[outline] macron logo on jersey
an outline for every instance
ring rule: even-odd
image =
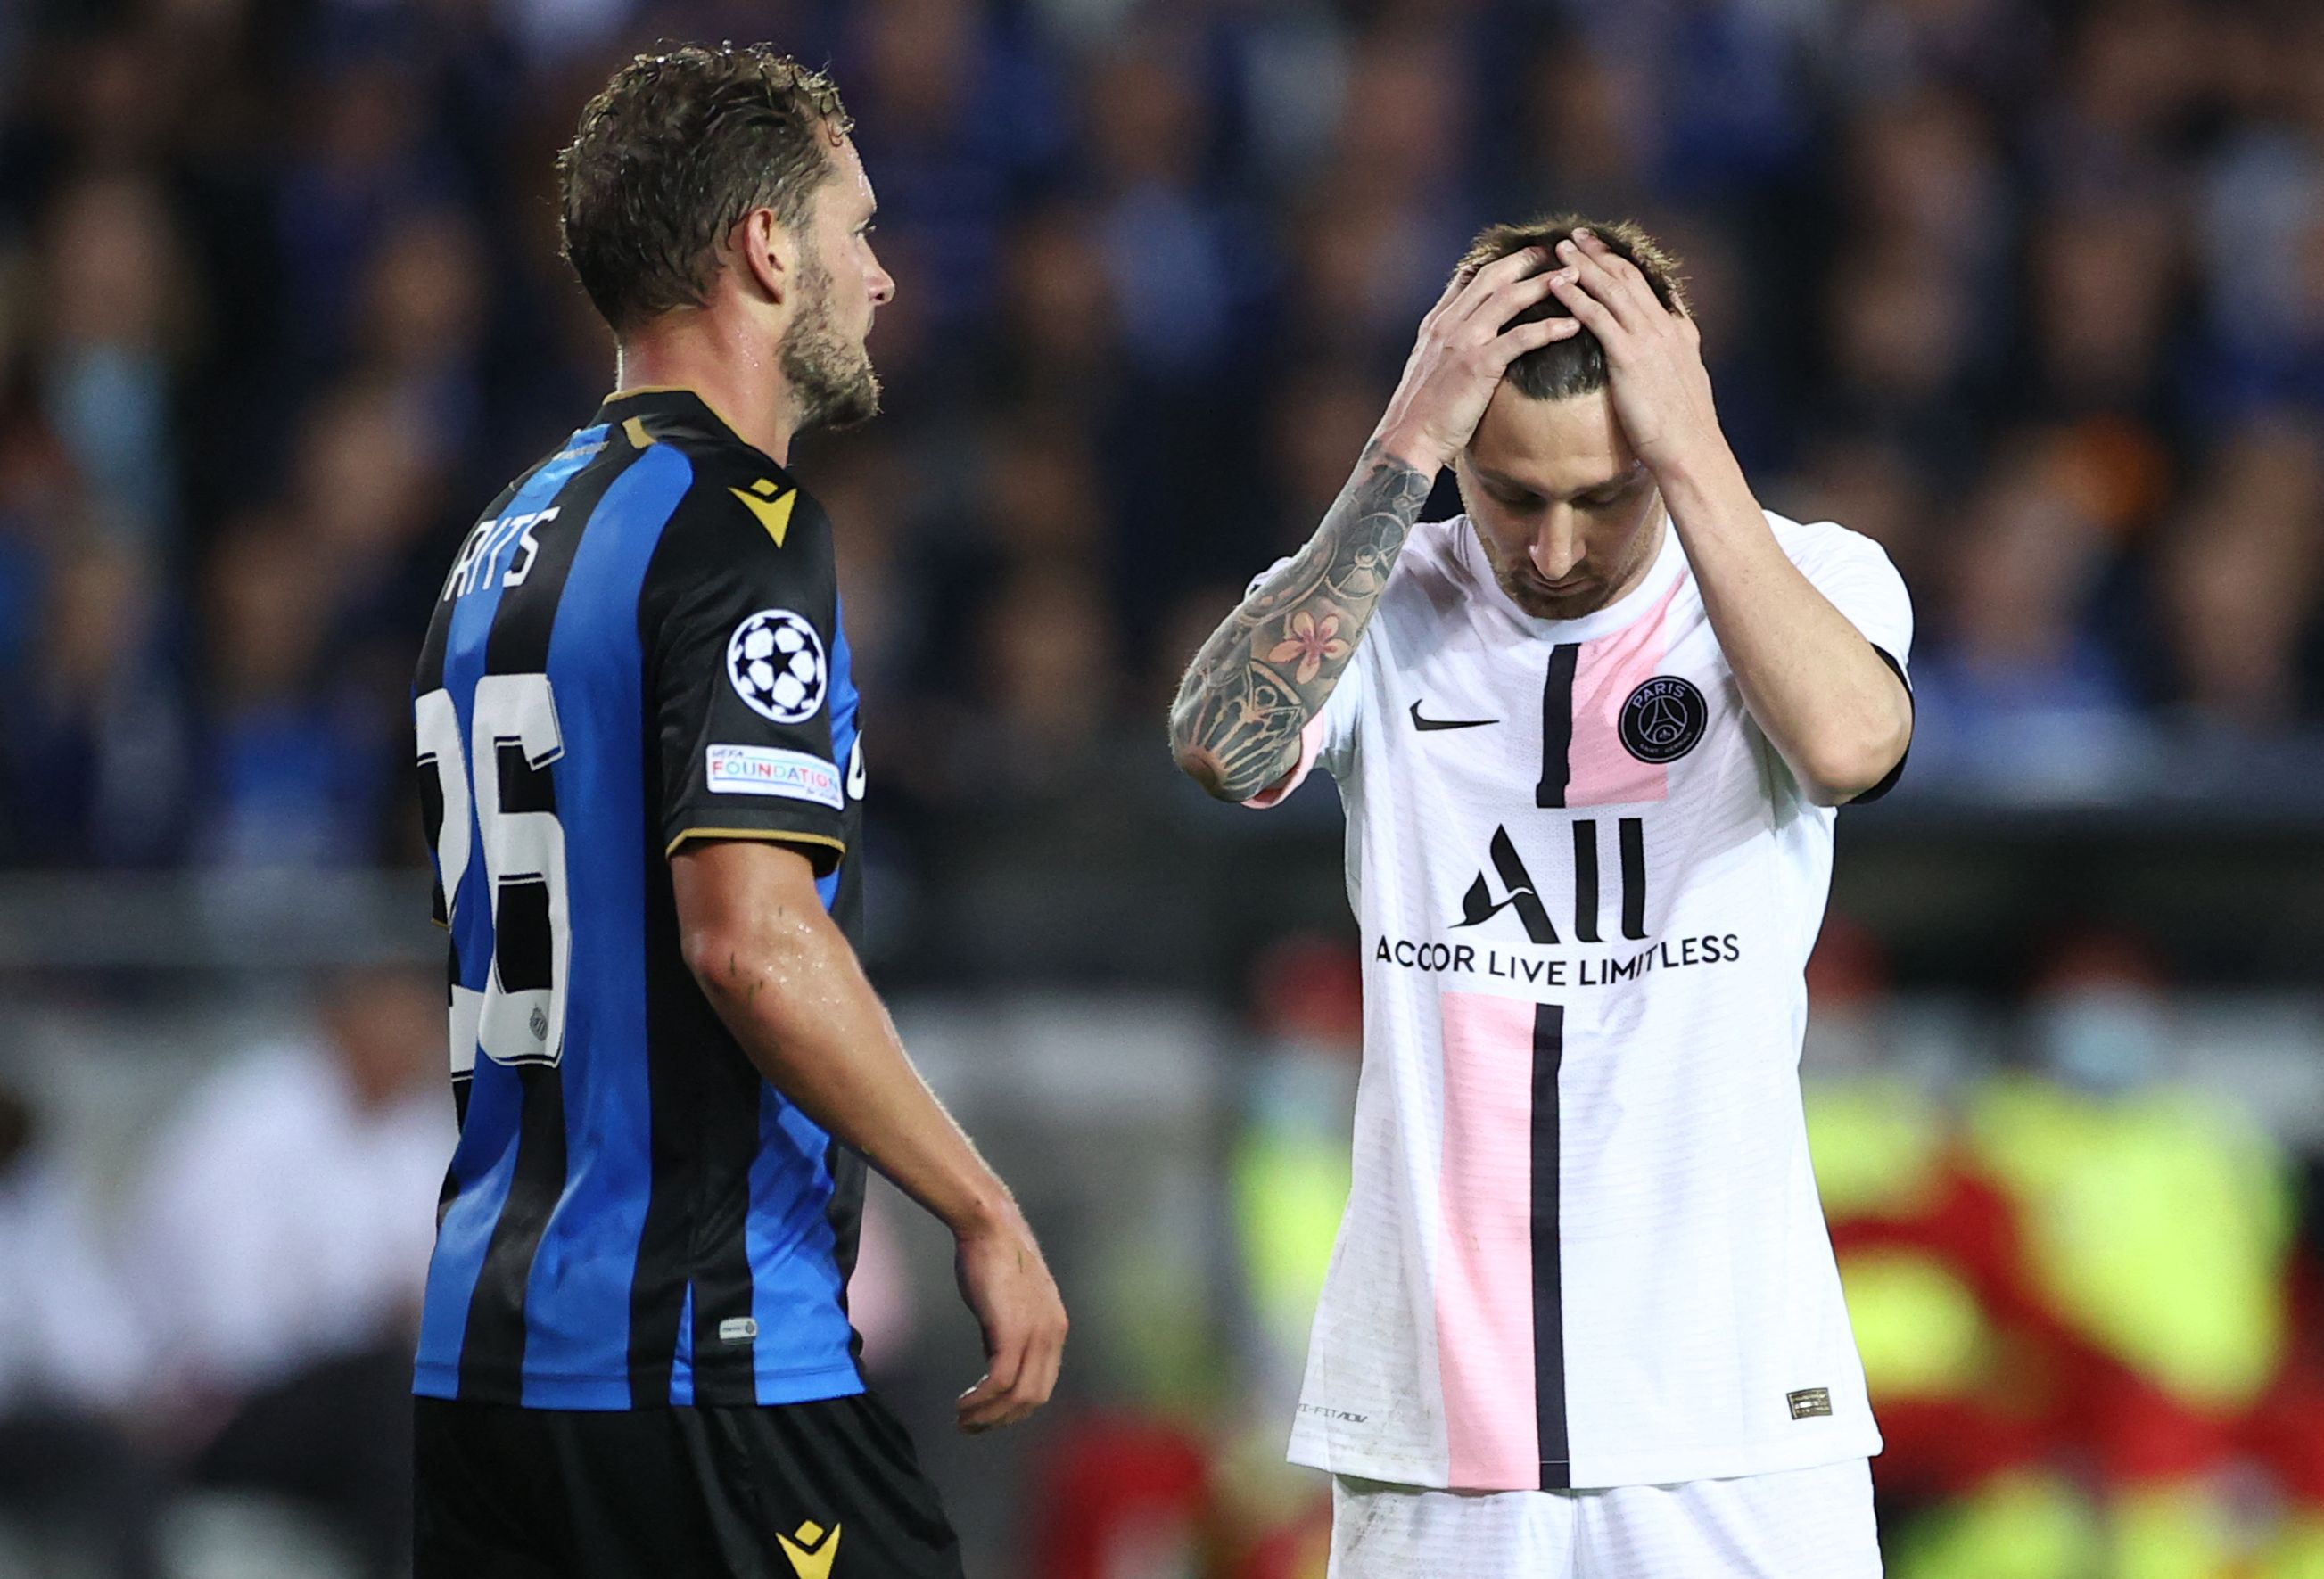
[[[812,755],[781,748],[715,743],[706,748],[706,783],[710,792],[762,795],[809,801],[837,811],[844,807],[844,796],[840,773],[834,765]]]

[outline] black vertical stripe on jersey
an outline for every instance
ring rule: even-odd
[[[1622,929],[1624,938],[1640,941],[1646,939],[1646,871],[1643,845],[1643,820],[1636,817],[1619,818],[1618,826],[1622,895]]]
[[[1543,736],[1542,773],[1536,794],[1536,806],[1543,809],[1563,808],[1566,805],[1572,726],[1572,689],[1580,644],[1565,643],[1554,646],[1548,664],[1543,695]]]
[[[521,1115],[517,1155],[507,1196],[495,1223],[473,1293],[464,1332],[457,1396],[464,1400],[509,1404],[521,1403],[521,1370],[525,1343],[524,1308],[532,1259],[563,1188],[567,1163],[561,1072],[554,1064],[523,1064],[511,1070],[520,1082]]]
[[[696,1402],[702,1405],[746,1406],[756,1403],[755,1342],[722,1336],[724,1323],[753,1316],[754,1282],[746,1238],[750,1212],[750,1170],[760,1150],[759,1125],[763,1083],[754,1066],[729,1042],[723,1045],[706,1024],[687,1041],[694,1062],[690,1119],[696,1146],[699,1189],[691,1226],[695,1257],[692,1277],[692,1359]],[[696,987],[694,995],[707,1014],[707,1003]]]
[[[691,1288],[693,1400],[698,1405],[753,1405],[757,1400],[754,1343],[719,1336],[724,1321],[752,1316],[754,1287],[747,1244],[751,1166],[758,1154],[762,1079],[721,1023],[685,962],[662,826],[666,783],[655,699],[659,678],[649,669],[643,677],[641,738],[646,929],[643,945],[650,1169],[648,1198],[632,1285],[628,1363],[633,1406],[669,1402],[678,1325]],[[666,528],[640,588],[642,620],[650,587],[702,577],[706,567],[685,559],[710,551],[720,537],[686,529],[690,494]]]
[[[862,1220],[868,1170],[863,1158],[835,1139],[826,1148],[824,1163],[834,1182],[834,1190],[825,1206],[825,1219],[833,1234],[835,1260],[840,1281],[839,1304],[843,1316],[849,1314],[849,1287],[859,1254]],[[860,1364],[862,1343],[861,1333],[850,1322],[850,1354]]]
[[[1563,1005],[1536,1005],[1533,1039],[1531,1170],[1534,1333],[1536,1417],[1542,1490],[1567,1489],[1572,1486],[1563,1333],[1560,1226],[1559,1079],[1563,1048]]]
[[[687,1127],[684,994],[693,984],[683,961],[671,879],[662,849],[660,829],[661,786],[657,722],[650,675],[641,709],[644,823],[641,838],[645,914],[642,950],[648,1088],[649,1192],[631,1288],[627,1363],[633,1409],[669,1404],[677,1339],[690,1274],[690,1203],[676,1183],[688,1177],[696,1140]]]
[[[724,1322],[753,1315],[754,1285],[747,1243],[751,1168],[759,1152],[762,1080],[724,1028],[684,960],[670,872],[659,839],[660,794],[658,742],[650,741],[643,758],[647,778],[644,967],[650,1174],[646,1207],[632,1281],[628,1364],[632,1408],[669,1403],[679,1324],[691,1289],[690,1357],[693,1402],[702,1406],[749,1406],[757,1403],[755,1343],[780,1341],[772,1332],[752,1341],[720,1336]]]
[[[1594,819],[1580,819],[1572,823],[1572,845],[1575,902],[1574,915],[1575,941],[1591,943],[1600,942],[1599,929],[1598,825]]]
[[[518,1141],[508,1193],[487,1244],[467,1314],[461,1352],[459,1397],[491,1402],[521,1403],[526,1332],[526,1294],[530,1271],[543,1234],[566,1186],[567,1161],[561,1066],[527,1063],[515,1069],[521,1090]],[[484,672],[488,675],[546,673],[558,605],[583,536],[604,492],[634,459],[634,452],[609,450],[575,474],[552,500],[559,514],[535,534],[540,546],[523,582],[503,590],[486,638]],[[497,760],[472,763],[471,773],[499,772]]]
[[[451,1078],[456,1128],[464,1131],[472,1084],[472,1074],[455,1071]],[[459,1192],[456,1171],[447,1164],[439,1194],[436,1216],[437,1226],[439,1231],[446,1216]],[[451,1000],[459,980],[459,963],[456,944],[447,939],[447,1046]]]

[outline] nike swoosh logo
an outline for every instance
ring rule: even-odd
[[[1481,727],[1499,723],[1498,719],[1480,720],[1434,720],[1423,717],[1420,703],[1416,699],[1410,707],[1411,720],[1416,730],[1423,732]]]
[[[730,493],[751,510],[779,547],[783,546],[797,497],[796,491],[787,491],[771,501],[738,488],[730,488]]]

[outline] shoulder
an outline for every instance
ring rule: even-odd
[[[1800,522],[1770,510],[1762,511],[1780,546],[1794,565],[1812,574],[1818,568],[1850,565],[1887,566],[1891,564],[1886,551],[1877,540],[1832,521]]]
[[[1462,546],[1471,530],[1468,518],[1464,514],[1439,520],[1417,522],[1412,529],[1407,544],[1406,557],[1421,564],[1446,567],[1456,565],[1462,559]]]
[[[733,544],[763,542],[775,550],[827,543],[831,525],[821,506],[795,475],[757,451],[738,444],[675,444],[663,440],[641,457],[641,464],[653,460],[652,449],[669,448],[682,457],[687,470],[687,484],[672,518],[671,529],[696,537]]]
[[[1466,515],[1416,524],[1393,570],[1382,600],[1384,610],[1433,610],[1449,613],[1461,607],[1476,574],[1471,567],[1471,529]]]
[[[1471,533],[1467,516],[1463,515],[1435,521],[1421,521],[1415,525],[1391,576],[1391,587],[1400,581],[1417,583],[1454,580],[1467,574],[1467,541]]]
[[[741,445],[669,445],[687,468],[684,489],[675,502],[648,574],[648,596],[664,594],[707,581],[776,582],[806,589],[828,586],[834,582],[831,522],[821,506],[793,475],[757,452]],[[650,449],[638,464],[653,462]]]

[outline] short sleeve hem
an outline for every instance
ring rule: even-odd
[[[835,870],[846,853],[845,840],[835,835],[787,828],[698,824],[683,827],[667,842],[665,857],[674,856],[688,840],[712,841],[742,840],[800,846],[800,853],[807,856],[818,877]]]

